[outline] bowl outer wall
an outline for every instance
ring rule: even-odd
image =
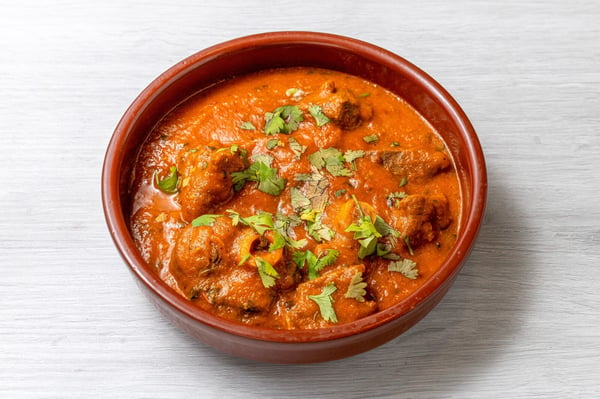
[[[102,192],[105,215],[111,235],[121,255],[145,292],[162,313],[182,329],[203,342],[223,351],[251,359],[294,363],[329,360],[359,353],[386,342],[405,331],[428,313],[447,291],[472,247],[484,214],[487,189],[487,181],[484,158],[475,132],[465,114],[451,96],[436,82],[422,71],[402,58],[378,47],[357,40],[334,35],[308,32],[275,32],[234,39],[199,52],[178,63],[157,78],[136,98],[119,123],[108,147],[103,170]],[[449,259],[432,278],[406,300],[390,308],[358,321],[325,329],[305,331],[284,331],[256,328],[221,319],[202,312],[163,283],[145,263],[136,249],[127,227],[129,205],[128,190],[130,172],[142,142],[163,115],[190,96],[227,78],[268,68],[287,66],[311,66],[337,70],[363,77],[396,93],[412,105],[432,124],[445,140],[455,160],[461,182],[464,207],[460,220],[461,233]]]

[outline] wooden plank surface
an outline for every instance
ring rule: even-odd
[[[63,0],[54,2],[0,2],[0,169],[4,182],[0,197],[0,398],[67,397],[105,397],[298,398],[308,397],[359,398],[538,398],[600,398],[600,175],[600,3],[596,1],[386,1],[358,2],[336,1],[112,1],[80,2]],[[316,30],[357,37],[396,52],[427,71],[454,95],[474,123],[487,157],[490,181],[488,210],[477,246],[452,290],[432,313],[405,335],[377,349],[349,359],[317,365],[287,366],[256,363],[220,354],[190,339],[158,315],[140,294],[108,236],[101,209],[99,182],[104,151],[116,124],[130,102],[157,75],[176,62],[198,50],[238,36],[270,30]]]

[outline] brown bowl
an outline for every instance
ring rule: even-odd
[[[181,329],[202,342],[224,352],[255,360],[284,363],[305,363],[332,360],[357,354],[373,348],[395,338],[423,318],[442,298],[453,282],[473,245],[481,223],[486,201],[487,181],[484,157],[474,129],[459,105],[440,85],[424,72],[401,57],[373,45],[353,39],[329,34],[306,32],[274,32],[239,38],[203,50],[174,65],[155,80],[136,98],[117,125],[107,150],[103,168],[102,185],[103,205],[107,224],[115,244],[142,290],[159,311]],[[173,290],[158,277],[144,261],[134,244],[127,224],[130,201],[128,194],[129,175],[140,147],[155,124],[175,106],[193,94],[229,77],[268,68],[287,66],[307,66],[327,68],[353,74],[385,87],[410,103],[443,137],[455,161],[462,189],[463,202],[459,223],[461,227],[458,239],[449,256],[439,269],[423,286],[403,301],[389,308],[354,322],[317,330],[275,330],[250,326],[220,318],[201,310]]]

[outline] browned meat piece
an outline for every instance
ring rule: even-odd
[[[361,105],[356,97],[346,90],[337,90],[333,81],[328,81],[322,87],[321,96],[325,97],[325,102],[322,106],[323,113],[343,129],[350,130],[356,128],[362,121],[370,118],[372,112],[371,108],[365,105]]]
[[[192,225],[188,225],[181,232],[176,241],[173,251],[170,267],[170,271],[177,282],[180,289],[188,298],[193,297],[200,286],[206,283],[206,278],[215,272],[222,265],[226,265],[231,263],[225,244],[227,241],[227,235],[216,234],[212,227],[208,226],[193,227]],[[226,220],[230,218],[218,218]]]
[[[231,199],[234,193],[231,175],[232,172],[240,171],[245,168],[244,161],[238,153],[233,154],[228,150],[189,154],[182,172],[182,183],[177,198],[182,208],[182,216],[188,222],[201,215],[210,212],[214,207]]]
[[[398,151],[387,151],[379,153],[378,156],[386,169],[388,169],[392,174],[400,177],[404,177],[408,179],[415,178],[431,177],[450,166],[450,161],[447,155],[441,151],[434,151],[434,152],[419,150],[400,150]]]
[[[358,296],[362,301],[353,297],[345,297],[349,286],[357,274],[362,274],[365,269],[363,264],[334,269],[313,280],[299,284],[295,293],[294,303],[289,310],[286,319],[291,328],[312,328],[327,327],[334,323],[323,319],[318,304],[308,296],[312,295],[319,295],[327,285],[333,282],[336,288],[332,295],[333,301],[333,307],[338,323],[347,323],[364,317],[376,311],[378,305],[367,297]]]
[[[448,201],[444,196],[409,195],[398,202],[395,214],[398,221],[396,228],[402,234],[408,237],[413,248],[427,242],[431,242],[437,238],[440,230],[447,228],[451,222]]]
[[[241,267],[231,269],[219,279],[212,282],[209,292],[208,300],[214,305],[219,306],[224,306],[236,310],[240,315],[258,313],[267,311],[270,307],[273,301],[275,295],[275,291],[264,287],[257,271],[253,269]]]

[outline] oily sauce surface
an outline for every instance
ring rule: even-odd
[[[140,253],[166,283],[197,306],[219,316],[249,324],[281,329],[311,329],[353,321],[397,303],[423,284],[436,271],[457,239],[461,196],[453,162],[438,134],[406,102],[380,87],[356,77],[333,71],[310,68],[288,68],[265,71],[232,79],[194,97],[177,107],[153,130],[138,157],[131,181],[132,208],[129,226]]]

